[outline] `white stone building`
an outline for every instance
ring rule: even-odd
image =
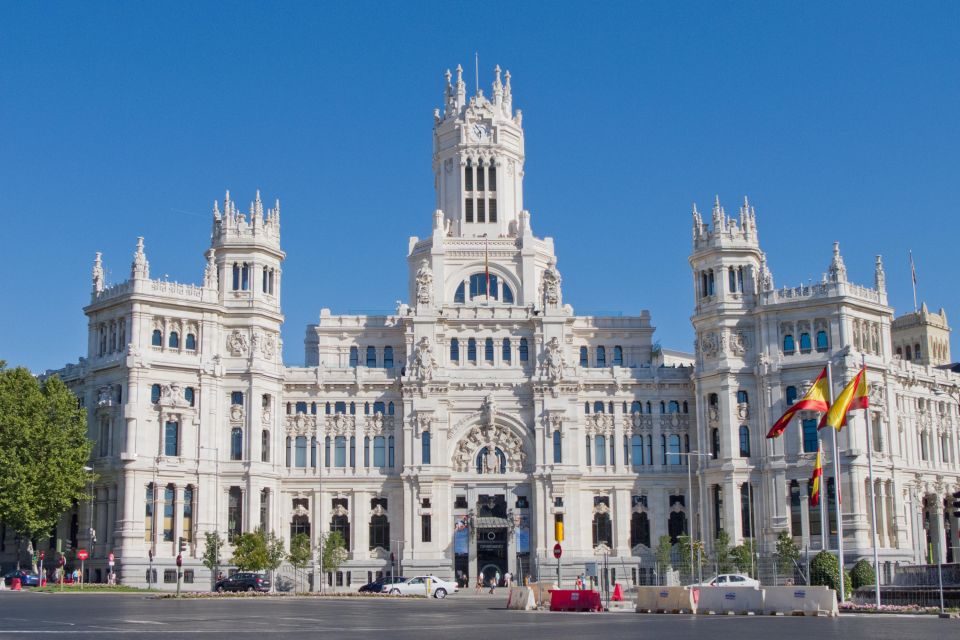
[[[650,316],[580,317],[564,299],[552,238],[537,238],[523,200],[524,142],[521,111],[513,109],[510,76],[497,69],[491,96],[468,97],[459,67],[453,80],[448,72],[443,107],[435,111],[433,164],[437,200],[429,236],[408,241],[409,298],[390,316],[336,315],[322,308],[317,324],[306,327],[304,367],[285,367],[280,353],[282,262],[279,204],[265,212],[259,194],[245,215],[229,197],[214,207],[212,239],[202,286],[151,280],[143,242],[139,238],[129,281],[105,287],[100,253],[94,265],[87,356],[58,372],[86,403],[97,476],[90,501],[66,516],[56,535],[91,552],[91,578],[102,577],[111,550],[124,583],[143,584],[152,550],[161,584],[171,578],[179,537],[188,543],[183,566],[203,586],[209,574],[199,563],[207,531],[230,535],[263,527],[284,536],[340,531],[349,542],[349,556],[339,573],[323,577],[335,587],[354,588],[388,569],[392,552],[406,575],[425,570],[475,581],[477,573],[554,574],[555,523],[564,523],[563,565],[570,576],[605,554],[620,580],[634,581],[651,567],[651,549],[663,535],[675,538],[690,528],[710,546],[721,528],[737,543],[750,536],[768,553],[783,529],[813,549],[820,545],[819,517],[808,508],[806,488],[817,438],[806,415],[775,442],[763,438],[770,425],[832,359],[837,386],[851,378],[864,356],[869,370],[876,490],[866,480],[866,435],[860,415],[840,436],[848,559],[870,554],[869,502],[877,504],[882,562],[921,562],[929,539],[938,558],[956,558],[957,521],[944,513],[944,498],[958,487],[960,375],[951,371],[946,317],[924,311],[894,321],[878,256],[874,288],[849,283],[838,246],[822,283],[776,290],[759,243],[755,211],[746,203],[735,221],[716,202],[709,225],[694,209],[692,256],[696,355],[655,347]],[[905,344],[922,344],[923,360],[897,357]],[[0,559],[12,559],[12,535],[7,535]]]

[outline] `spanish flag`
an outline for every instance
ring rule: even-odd
[[[821,421],[818,427],[830,426],[839,431],[846,425],[848,412],[854,410],[867,408],[869,400],[865,368],[862,368],[851,382],[842,391]]]
[[[818,506],[820,501],[821,487],[821,479],[823,474],[822,463],[822,452],[818,443],[818,448],[810,483],[810,499],[809,506],[812,508]]]
[[[775,438],[781,435],[797,412],[804,410],[823,412],[827,412],[829,408],[829,389],[826,366],[821,372],[805,396],[791,406],[787,410],[775,423],[768,433],[766,438]]]

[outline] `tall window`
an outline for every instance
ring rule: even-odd
[[[316,436],[311,436],[309,447],[310,447],[310,464],[311,468],[316,469],[317,465],[317,446],[318,442]]]
[[[642,466],[644,462],[643,436],[635,434],[631,436],[630,440],[631,442],[631,454],[633,466]]]
[[[373,440],[373,446],[374,450],[373,459],[373,466],[381,468],[386,466],[385,449],[385,436],[375,436]]]
[[[168,421],[165,423],[164,438],[164,455],[169,456],[175,456],[179,455],[179,423],[175,421]]]
[[[356,467],[356,440],[355,436],[351,436],[349,440],[349,465],[352,469]]]
[[[519,344],[519,359],[522,363],[528,361],[528,344],[526,338],[521,338]]]
[[[389,521],[385,515],[375,515],[371,518],[369,530],[369,549],[374,549],[378,547],[385,549],[390,548]]]
[[[144,522],[145,528],[145,539],[148,543],[152,543],[154,536],[154,516],[155,494],[155,487],[153,483],[148,483],[146,488],[145,503],[145,518]]]
[[[194,497],[193,487],[189,485],[184,489],[183,500],[182,531],[184,539],[188,542],[193,542],[193,506]]]
[[[786,354],[793,354],[795,350],[795,343],[793,335],[788,334],[783,337],[783,352]]]
[[[823,352],[828,350],[828,337],[826,331],[821,330],[817,332],[816,337],[816,347],[817,351]]]
[[[720,447],[719,428],[711,428],[711,455],[712,459],[718,459]]]
[[[681,465],[681,447],[680,436],[676,434],[669,435],[668,444],[668,449],[667,464],[672,465]]]
[[[295,466],[299,468],[306,468],[307,464],[307,437],[302,435],[295,438]]]
[[[376,349],[372,346],[368,346],[366,349],[366,366],[370,368],[376,367]]]
[[[169,333],[168,342],[168,347],[172,349],[179,349],[179,334],[176,330]]]
[[[800,349],[802,353],[809,353],[812,347],[810,334],[806,332],[802,332],[800,336]]]
[[[791,531],[793,536],[800,536],[802,533],[802,504],[799,484],[798,480],[795,479],[790,481],[789,489],[790,499],[791,525]]]
[[[243,436],[242,429],[238,427],[233,427],[231,431],[230,459],[236,461],[243,459]]]
[[[596,465],[601,466],[606,465],[606,438],[602,435],[595,435],[595,443],[594,450],[595,448]]]
[[[750,435],[749,428],[745,425],[741,425],[739,429],[739,439],[740,457],[750,457]]]
[[[606,367],[606,357],[605,348],[602,346],[598,346],[596,349],[596,367]]]
[[[791,386],[786,387],[785,393],[786,397],[786,404],[789,406],[795,403],[797,399],[798,392],[796,387],[791,385]]]
[[[174,501],[175,503],[175,487],[171,484],[167,484],[164,490],[163,525],[163,541],[173,541]]]
[[[494,347],[492,338],[486,338],[484,345],[484,357],[485,361],[492,363],[494,359]]]
[[[752,485],[745,483],[741,485],[740,495],[741,493],[741,521],[742,535],[746,538],[753,538],[752,514],[753,498]]]
[[[421,436],[422,452],[422,464],[426,465],[431,463],[431,435],[429,431],[424,431]]]
[[[588,348],[585,346],[581,346],[579,350],[579,363],[581,367],[589,367],[588,352]]]
[[[468,338],[467,358],[469,362],[476,363],[477,357],[476,346],[476,342],[474,338]]]
[[[745,390],[737,390],[737,400],[738,404],[747,404],[749,401],[748,396],[748,392]]]
[[[432,520],[430,514],[425,514],[421,516],[421,538],[422,542],[431,542],[432,538],[431,531]]]
[[[457,338],[452,338],[450,344],[450,361],[453,365],[459,363],[460,356],[459,341]]]
[[[346,467],[346,436],[336,436],[334,439],[334,466],[343,468]]]
[[[233,391],[231,394],[231,405],[238,405],[242,406],[244,403],[244,396],[243,392],[237,391]]]
[[[386,369],[390,369],[394,367],[394,361],[393,348],[390,346],[385,346],[384,349],[384,358],[383,367]]]
[[[502,343],[502,361],[509,364],[512,358],[510,338],[503,338]]]
[[[235,291],[240,289],[240,268],[238,263],[233,263],[232,270],[232,289]]]
[[[270,431],[266,430],[262,430],[261,437],[261,462],[270,462]]]
[[[249,290],[250,286],[250,267],[249,263],[242,263],[241,274],[241,289],[245,291]]]
[[[163,341],[162,337],[162,333],[160,329],[154,329],[152,333],[151,340],[151,346],[162,347]]]
[[[190,387],[186,387],[184,390],[184,398],[191,408],[195,406],[195,392],[194,388]]]
[[[802,421],[803,451],[809,453],[817,452],[818,447],[818,440],[817,419],[808,419]]]
[[[623,350],[621,346],[614,346],[613,355],[613,366],[623,366]]]
[[[369,436],[365,436],[363,443],[363,450],[364,460],[363,464],[365,468],[370,468],[370,448],[371,440]]]
[[[269,497],[270,493],[269,489],[264,489],[260,491],[260,528],[264,531],[268,530],[269,520]],[[306,503],[306,500],[302,501]]]
[[[639,544],[650,548],[650,528],[649,519],[646,513],[634,513],[631,518],[631,547],[635,547]]]
[[[552,436],[553,446],[553,462],[556,464],[562,463],[562,437],[560,431],[554,431]]]
[[[388,436],[388,467],[392,469],[395,465],[395,440],[394,436]]]
[[[349,350],[349,366],[353,368],[357,367],[359,362],[358,347],[356,346],[351,346]]]
[[[228,514],[227,533],[228,541],[232,543],[242,532],[243,507],[242,504],[242,488],[234,486],[229,488],[228,497]]]

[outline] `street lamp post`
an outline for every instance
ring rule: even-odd
[[[214,520],[215,530],[214,532],[217,537],[217,542],[215,558],[215,565],[213,578],[215,583],[219,573],[220,549],[219,524],[219,504],[220,486],[219,481],[220,477],[219,470],[219,452],[217,447],[209,447],[199,446],[199,450],[205,450],[214,452],[215,472],[216,481],[215,492],[215,511]]]
[[[708,457],[712,454],[696,451],[682,452],[677,455],[688,456],[687,464],[688,474],[688,510],[690,517],[688,517],[689,536],[690,559],[691,565],[690,570],[692,579],[694,556],[694,540],[692,518],[695,511],[693,507],[692,476],[692,467],[690,457]],[[699,579],[702,583],[702,574]],[[698,559],[698,567],[699,565],[699,557]]]

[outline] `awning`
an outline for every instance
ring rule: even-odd
[[[510,523],[506,518],[488,516],[484,517],[475,517],[475,525],[477,529],[486,529],[509,528]]]

